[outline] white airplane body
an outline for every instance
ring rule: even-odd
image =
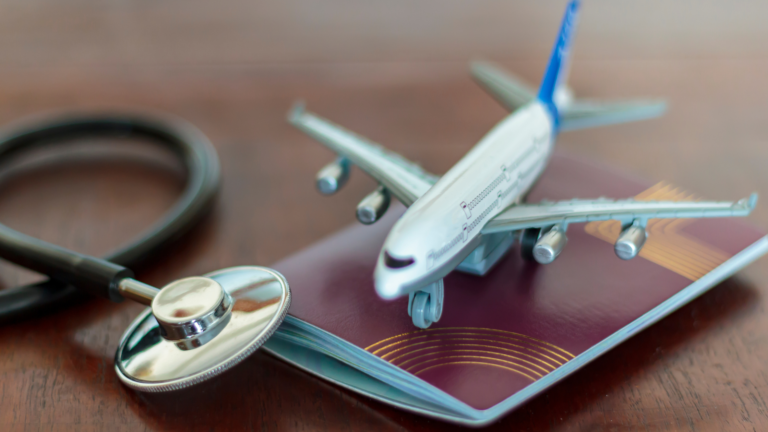
[[[616,255],[629,260],[638,254],[646,239],[645,225],[650,218],[679,217],[687,218],[745,216],[755,207],[757,196],[736,202],[645,202],[632,200],[576,200],[533,204],[523,203],[523,199],[545,169],[553,152],[556,135],[560,131],[642,119],[657,116],[664,110],[664,104],[656,102],[632,102],[605,104],[575,100],[561,83],[566,75],[568,55],[579,4],[575,1],[570,2],[538,97],[527,86],[489,65],[477,64],[472,68],[476,79],[513,112],[499,123],[440,179],[398,155],[298,107],[290,115],[289,121],[339,154],[339,159],[318,173],[318,187],[322,193],[335,193],[348,178],[350,163],[359,166],[382,185],[359,204],[357,215],[362,223],[374,223],[387,209],[392,194],[409,208],[392,228],[382,248],[374,275],[374,285],[379,296],[387,300],[409,295],[409,312],[416,327],[425,328],[440,319],[444,299],[443,278],[454,269],[483,276],[506,254],[516,238],[520,238],[523,257],[544,264],[552,262],[562,250],[567,240],[565,234],[569,224],[611,219],[621,221],[623,230],[615,246]]]
[[[461,263],[479,244],[482,237],[481,231],[485,223],[519,200],[528,192],[546,166],[553,149],[552,123],[541,104],[534,102],[510,115],[493,128],[482,140],[415,202],[395,224],[386,240],[375,275],[377,292],[384,298],[395,298],[407,293],[417,286],[425,286],[442,278]],[[391,271],[384,261],[387,254],[396,259],[413,259],[416,264],[398,271]]]

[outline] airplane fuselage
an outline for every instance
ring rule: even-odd
[[[511,114],[499,123],[405,212],[391,230],[381,251],[374,276],[377,293],[384,298],[396,298],[423,287],[447,275],[479,245],[482,237],[481,231],[485,224],[502,211],[520,201],[531,188],[546,166],[552,153],[555,137],[552,118],[544,105],[535,101]]]

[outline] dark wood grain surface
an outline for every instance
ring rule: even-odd
[[[173,113],[194,123],[211,138],[219,152],[224,174],[222,191],[213,213],[184,241],[138,272],[141,280],[158,285],[185,276],[241,264],[268,265],[354,221],[354,206],[375,184],[357,171],[346,189],[330,199],[319,196],[313,186],[314,173],[333,155],[286,124],[285,115],[293,100],[304,98],[312,109],[423,164],[430,172],[444,172],[505,113],[468,78],[466,61],[478,57],[494,59],[529,81],[538,83],[565,2],[460,1],[456,0],[362,2],[346,0],[220,1],[4,1],[0,2],[0,125],[40,112],[64,110],[153,110]],[[767,3],[762,1],[644,2],[594,0],[585,4],[570,81],[579,94],[596,97],[665,96],[671,108],[663,120],[564,134],[558,142],[562,150],[608,163],[651,180],[666,180],[711,199],[734,199],[756,190],[768,195],[768,50]],[[193,391],[149,397],[125,389],[113,372],[113,356],[121,334],[142,307],[91,299],[44,317],[0,327],[0,431],[245,430],[431,430],[450,426],[399,411],[317,380],[260,352],[221,378]],[[492,427],[505,430],[768,431],[768,271],[762,259],[682,309],[608,353]],[[142,155],[89,151],[98,143],[82,143],[83,149],[49,155],[7,172],[0,179],[0,220],[21,231],[87,253],[103,253],[140,231],[170,206],[184,181],[172,165],[149,163]],[[39,276],[2,263],[0,281],[4,288],[37,280]],[[768,229],[768,205],[763,200],[750,220]]]

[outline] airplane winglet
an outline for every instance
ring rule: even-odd
[[[748,206],[750,211],[754,210],[756,206],[758,199],[758,193],[754,192],[750,195],[748,202]]]
[[[741,211],[746,211],[745,215],[750,214],[756,207],[758,199],[758,195],[756,192],[751,194],[748,198],[744,198],[733,204],[734,209],[737,209]]]
[[[305,103],[302,99],[293,104],[293,106],[289,112],[287,117],[288,121],[292,123],[296,123],[299,121],[305,110]]]

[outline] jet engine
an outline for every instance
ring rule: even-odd
[[[634,258],[638,254],[645,243],[647,238],[647,233],[644,227],[637,223],[633,223],[624,229],[619,236],[614,248],[616,254],[620,259],[627,260]]]
[[[540,237],[533,247],[533,256],[536,261],[541,264],[547,264],[553,262],[562,251],[567,242],[567,238],[564,231],[559,226],[554,226]]]
[[[316,177],[316,187],[323,195],[330,195],[335,193],[345,184],[349,177],[350,168],[347,160],[343,158],[340,158],[335,161],[327,165],[320,170]]]
[[[368,195],[358,204],[356,214],[358,220],[362,223],[367,225],[372,224],[380,219],[384,215],[388,208],[391,200],[389,191],[381,185],[377,190]]]

